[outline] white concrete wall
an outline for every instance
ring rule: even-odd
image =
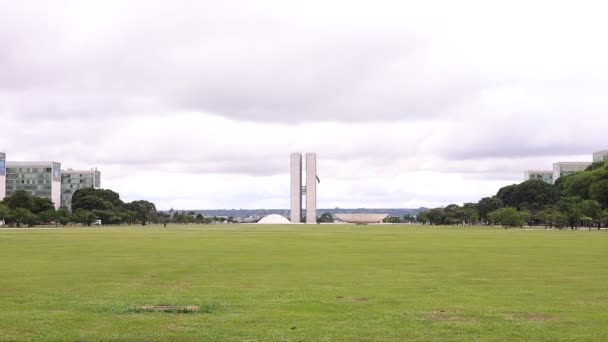
[[[52,180],[51,187],[51,201],[53,202],[56,209],[59,209],[61,205],[61,182],[53,181]]]
[[[316,223],[316,187],[317,183],[316,176],[316,153],[306,153],[306,223],[311,224]]]
[[[2,152],[0,152],[0,159],[3,168],[0,172],[0,200],[4,199],[6,195],[6,176],[5,178],[6,170],[6,154]]]
[[[602,151],[594,152],[593,155],[593,161],[596,162],[607,161],[608,159],[608,150],[604,150]]]
[[[291,223],[301,223],[302,199],[302,157],[301,153],[291,153],[290,164],[291,180],[290,185],[290,219]]]
[[[4,176],[0,176],[0,201],[5,198],[6,194],[6,177]]]

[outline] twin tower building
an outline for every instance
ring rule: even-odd
[[[290,159],[291,178],[290,189],[290,217],[291,223],[307,223],[311,224],[317,222],[316,207],[317,209],[317,184],[319,181],[316,171],[316,153],[305,153],[305,174],[306,182],[304,186],[302,174],[303,169],[301,153],[292,153]],[[304,194],[306,204],[305,217],[303,217],[302,200]]]

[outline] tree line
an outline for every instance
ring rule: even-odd
[[[527,225],[543,226],[547,228],[569,228],[574,229],[580,227],[597,228],[608,227],[608,162],[596,162],[583,171],[560,177],[554,184],[548,184],[541,180],[534,179],[501,188],[495,196],[483,198],[476,203],[466,203],[461,206],[454,204],[449,205],[443,208],[435,208],[418,214],[415,220],[424,224],[439,225],[500,225],[506,228]]]
[[[4,198],[0,203],[0,220],[11,226],[20,227],[24,225],[31,227],[35,225],[44,224],[66,225],[72,223],[89,226],[96,222],[113,225],[128,224],[139,224],[144,225],[150,222],[157,222],[161,219],[153,203],[143,200],[134,201],[126,203],[121,200],[119,194],[111,190],[86,188],[77,190],[72,197],[72,209],[62,208],[56,210],[51,199],[34,196],[25,191],[17,191],[10,196]]]

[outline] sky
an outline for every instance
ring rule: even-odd
[[[64,169],[100,169],[103,187],[119,192],[124,200],[146,199],[155,202],[158,209],[289,208],[289,156],[291,152],[317,152],[318,163],[318,208],[420,208],[475,201],[495,194],[500,187],[522,181],[525,169],[550,169],[555,161],[590,161],[592,152],[608,148],[608,47],[606,43],[608,5],[598,1],[436,1],[276,0],[68,1],[0,0],[0,149],[12,161],[49,160],[61,162]]]

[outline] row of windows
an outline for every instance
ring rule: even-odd
[[[47,185],[25,184],[15,184],[11,185],[7,184],[7,189],[20,190],[25,189],[29,190],[33,189],[46,190],[50,191],[52,189],[51,185]]]
[[[6,167],[7,173],[21,173],[25,172],[30,173],[35,173],[48,172],[48,173],[52,172],[52,168],[22,168],[8,167],[7,169]]]
[[[77,177],[76,174],[62,174],[62,178],[86,178],[93,178],[93,175],[91,174],[79,174]]]
[[[5,176],[9,179],[51,179],[51,175],[49,174],[14,174],[16,173],[10,174],[10,173]]]
[[[25,179],[18,180],[20,179],[14,180],[9,180],[6,180],[6,184],[10,185],[11,184],[51,184],[51,181],[49,180],[23,180]]]
[[[20,190],[24,190],[28,191],[31,195],[39,197],[44,197],[51,198],[51,191],[42,190],[30,189],[20,189],[22,188],[16,189],[8,189],[7,187],[6,192],[6,196],[11,196],[14,191]]]
[[[71,180],[67,180],[66,182],[65,178],[63,181],[62,179],[62,184],[82,184],[86,183],[91,184],[93,183],[93,180],[91,179],[82,179],[78,180],[78,179]]]

